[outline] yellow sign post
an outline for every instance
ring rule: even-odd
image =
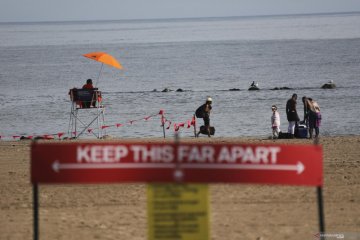
[[[209,240],[209,218],[208,185],[202,184],[149,184],[147,189],[148,201],[148,218],[149,240]]]

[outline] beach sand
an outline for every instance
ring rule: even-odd
[[[40,185],[40,239],[118,239],[143,240],[147,238],[146,184],[111,184],[107,185]],[[278,186],[231,184],[211,184],[210,188],[211,240],[226,240],[249,239],[259,240],[272,239],[317,239],[314,235],[319,232],[316,187]],[[336,137],[322,137],[320,141],[324,149],[324,199],[326,231],[330,233],[346,233],[357,233],[360,240],[360,136],[338,136]],[[32,207],[32,186],[30,182],[30,141],[0,141],[0,239],[32,239],[33,212]],[[202,137],[198,139],[188,139],[188,141],[219,142],[272,143],[274,140],[259,139]],[[312,144],[311,140],[303,139],[295,140],[277,140],[276,143],[303,144]],[[136,141],[150,142],[163,140],[144,138]]]

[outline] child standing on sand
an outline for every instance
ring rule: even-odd
[[[279,137],[280,127],[280,116],[278,111],[276,105],[272,105],[272,113],[271,120],[273,139],[275,139]]]

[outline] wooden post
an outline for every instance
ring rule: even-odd
[[[165,139],[166,138],[165,131],[165,123],[164,116],[162,113],[161,117],[161,121],[163,130],[163,138]]]
[[[196,117],[194,113],[193,117],[194,123],[193,127],[194,125],[194,137],[196,138],[197,137],[196,128]]]

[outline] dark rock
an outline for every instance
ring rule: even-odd
[[[171,89],[167,88],[166,88],[161,91],[163,92],[168,92],[173,91]]]
[[[259,87],[255,86],[251,86],[251,88],[250,86],[248,90],[251,91],[256,90],[260,90]]]
[[[328,82],[330,83],[326,83],[320,88],[325,89],[335,89],[336,87],[337,86],[333,83]]]
[[[31,138],[30,137],[22,136],[21,135],[20,140],[31,140]]]
[[[184,92],[184,90],[180,88],[175,91],[177,92]]]
[[[290,90],[293,88],[285,87],[276,87],[272,89],[270,90]]]

